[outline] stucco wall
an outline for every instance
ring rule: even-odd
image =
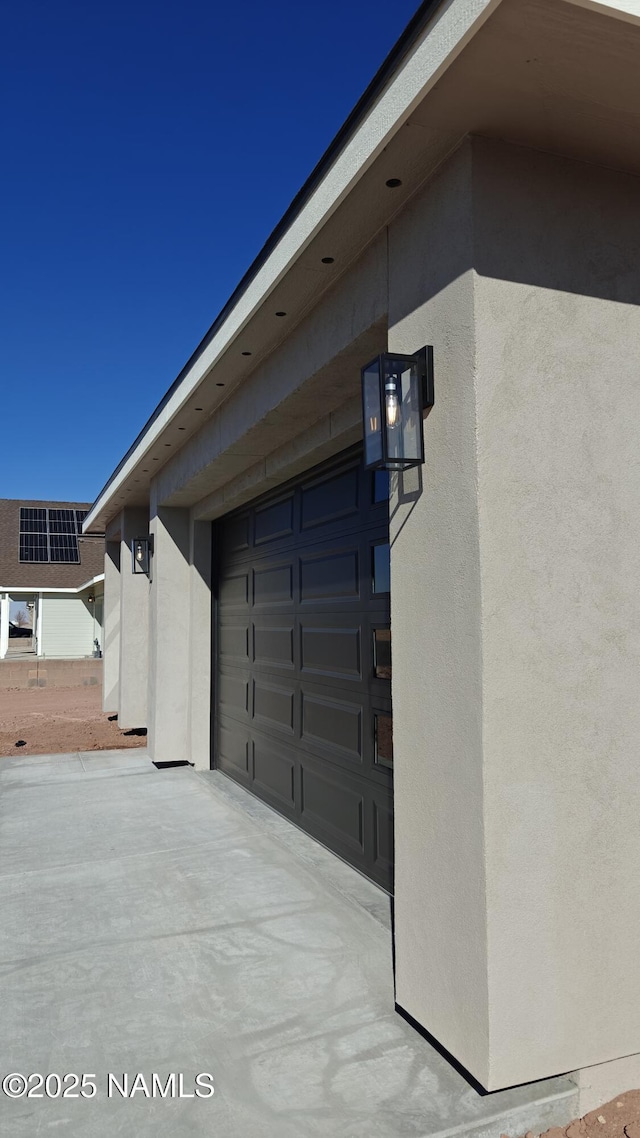
[[[474,142],[474,200],[480,533],[483,623],[484,760],[491,1067],[497,1081],[514,1083],[640,1051],[640,893],[636,885],[640,871],[640,765],[640,592],[637,585],[640,554],[640,182],[635,178],[525,150]]]
[[[391,597],[393,672],[397,1001],[480,1079],[488,1078],[488,1004],[482,786],[482,663],[475,418],[475,332],[473,314],[471,148],[466,143],[389,229],[389,343],[391,350],[412,351],[427,343],[434,344],[436,365],[436,406],[425,423],[426,464],[397,482],[391,510]]]
[[[147,726],[147,684],[149,629],[149,604],[150,584],[147,575],[132,572],[131,542],[136,537],[148,535],[149,529],[149,510],[136,508],[132,509],[126,508],[121,512],[120,533],[120,572],[118,576],[120,593],[119,616],[119,655],[118,722],[120,728],[141,728]]]
[[[189,760],[199,769],[209,769],[211,764],[211,700],[212,604],[212,526],[210,522],[200,522],[189,519],[189,691]]]
[[[640,870],[638,741],[640,737],[640,602],[636,579],[640,549],[638,435],[640,416],[640,187],[633,177],[475,138],[465,144],[389,229],[390,346],[405,351],[433,342],[436,361],[436,404],[425,427],[427,460],[420,477],[404,478],[392,503],[392,606],[396,831],[396,945],[398,1001],[490,1090],[600,1063],[640,1051],[640,897],[634,883]]]
[[[151,757],[156,761],[181,761],[190,759],[190,664],[189,653],[191,610],[190,591],[190,520],[188,510],[158,507],[154,496],[152,500],[150,529],[154,542],[149,601],[148,721],[148,746]]]
[[[103,710],[109,712],[117,712],[118,706],[119,673],[120,667],[120,541],[109,540],[105,544],[105,554],[104,567],[105,577],[104,592],[102,649],[104,662],[103,673]]]

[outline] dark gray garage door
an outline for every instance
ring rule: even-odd
[[[359,449],[315,470],[225,518],[214,529],[214,554],[217,565],[216,707],[214,764],[383,886],[392,888],[393,833],[388,493],[387,476],[364,471]]]

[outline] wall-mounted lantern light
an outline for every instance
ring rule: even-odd
[[[364,426],[365,466],[370,469],[403,470],[424,463],[423,416],[434,405],[433,347],[427,346],[412,355],[383,353],[361,370]]]
[[[138,537],[133,539],[131,543],[132,557],[132,570],[134,574],[144,574],[149,575],[150,567],[150,559],[153,552],[153,537],[150,535],[145,537]]]

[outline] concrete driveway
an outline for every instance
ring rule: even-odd
[[[0,1095],[0,1133],[16,1138],[52,1133],[74,1138],[217,1136],[221,1138],[387,1138],[463,1134],[478,1138],[496,1138],[569,1121],[576,1114],[576,1090],[565,1078],[486,1096],[480,1095],[394,1012],[388,899],[382,892],[219,773],[199,774],[188,768],[156,769],[144,754],[128,751],[0,760],[0,1075],[88,1075],[83,1096],[71,1077],[63,1086],[80,1097],[58,1097],[55,1077],[44,1088],[29,1080],[38,1097]],[[211,1097],[193,1097],[196,1074],[211,1074],[215,1091]],[[20,1080],[13,1079],[7,1090],[20,1094]],[[208,1096],[210,1081],[202,1078],[200,1092]]]

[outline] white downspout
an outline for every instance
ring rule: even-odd
[[[7,654],[9,643],[10,598],[10,594],[3,594],[0,598],[0,659],[4,659]]]
[[[42,652],[42,624],[43,598],[42,593],[39,593],[37,597],[36,637],[36,656],[41,656]]]

